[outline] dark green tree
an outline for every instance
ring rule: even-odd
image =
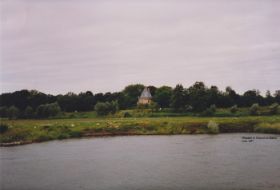
[[[183,111],[186,103],[185,100],[185,92],[183,86],[180,84],[178,84],[173,90],[171,98],[171,108],[175,110],[176,111]]]
[[[32,107],[31,106],[27,106],[25,110],[24,111],[24,117],[27,118],[33,118],[34,116],[34,111]]]
[[[159,106],[159,107],[166,108],[170,106],[170,103],[172,95],[172,88],[167,86],[163,86],[159,88],[155,91],[155,95],[153,96],[153,100],[155,103],[156,101]]]
[[[189,100],[188,104],[192,106],[195,112],[201,112],[208,108],[211,104],[210,100],[211,98],[211,94],[209,93],[207,93],[207,89],[203,82],[197,82],[187,90],[189,98]]]
[[[122,92],[123,92],[124,96],[125,107],[128,108],[135,107],[137,103],[138,99],[138,98],[141,94],[142,90],[143,92],[144,86],[145,85],[139,84],[133,84],[135,85],[130,85],[126,87],[125,88]]]

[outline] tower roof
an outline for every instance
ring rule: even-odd
[[[141,94],[140,98],[152,98],[149,88],[145,87]]]

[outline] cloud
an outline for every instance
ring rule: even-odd
[[[229,2],[225,0],[207,1],[180,1],[158,0],[148,1],[125,0],[115,1],[68,1],[64,0],[54,1],[30,1],[2,0],[1,5],[1,74],[2,92],[18,90],[23,88],[36,89],[55,94],[70,91],[76,92],[90,90],[95,92],[116,91],[131,83],[143,83],[147,85],[173,85],[181,83],[187,86],[197,81],[205,81],[207,85],[214,84],[222,88],[228,85],[240,91],[256,88],[263,91],[267,89],[274,90],[279,89],[280,57],[280,2],[275,0],[263,1],[233,1]]]

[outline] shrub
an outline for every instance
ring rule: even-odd
[[[47,104],[43,104],[37,107],[36,112],[37,117],[41,118],[45,118],[58,115],[61,111],[61,109],[57,102],[53,103]]]
[[[186,105],[185,108],[186,113],[187,112],[191,112],[193,109],[194,108],[190,105]]]
[[[238,109],[237,105],[235,105],[230,108],[230,112],[234,114],[235,113],[239,110]]]
[[[277,103],[272,104],[269,108],[269,113],[273,115],[278,113],[279,104]]]
[[[111,113],[111,114],[115,114],[118,110],[119,109],[118,104],[118,102],[117,101],[113,101],[111,102],[98,102],[95,106],[94,108],[97,113],[97,115],[98,115],[102,116],[107,115]]]
[[[6,124],[1,123],[0,126],[0,132],[1,134],[6,132],[7,130],[8,132],[9,126]]]
[[[32,118],[34,116],[34,112],[32,107],[31,106],[27,106],[24,112],[24,117],[27,118]]]
[[[203,115],[209,116],[213,115],[216,111],[216,106],[214,105],[212,105],[204,111]]]
[[[249,109],[250,114],[253,115],[258,115],[259,113],[259,104],[256,103],[252,105]]]
[[[139,110],[144,109],[150,108],[149,107],[149,105],[147,104],[138,104],[137,107],[137,109],[141,109]]]
[[[218,134],[219,132],[219,126],[216,122],[212,121],[209,121],[207,125],[207,127],[209,131],[209,133],[214,134]]]
[[[114,101],[110,102],[110,104],[109,109],[111,114],[115,114],[119,109],[119,106],[117,101]]]
[[[124,112],[123,117],[125,118],[132,117],[132,115],[128,112]]]
[[[95,106],[94,108],[97,113],[97,115],[108,115],[110,111],[109,112],[109,107],[108,102],[98,102]]]
[[[157,103],[156,102],[152,102],[149,106],[150,109],[154,112],[158,111],[159,109],[159,107]]]
[[[14,119],[18,118],[19,114],[19,109],[17,107],[13,106],[12,106],[10,107],[9,107],[7,111],[7,115],[9,119]]]

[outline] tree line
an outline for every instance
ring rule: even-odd
[[[105,93],[98,93],[94,94],[90,91],[83,92],[76,94],[72,92],[62,95],[63,94],[55,95],[47,94],[34,90],[22,90],[9,93],[2,93],[0,96],[0,117],[9,117],[30,118],[34,117],[41,118],[54,116],[61,112],[76,112],[91,111],[95,109],[103,110],[102,113],[114,113],[119,109],[131,109],[136,107],[138,99],[145,85],[140,84],[133,84],[125,87],[122,91],[113,93],[109,92]],[[153,86],[148,86],[153,97],[153,101],[159,108],[170,108],[175,112],[185,112],[191,110],[194,112],[201,112],[211,108],[213,109],[213,106],[222,108],[237,107],[249,107],[255,104],[262,106],[268,106],[274,103],[280,104],[280,90],[275,91],[272,95],[271,91],[267,91],[265,96],[262,96],[258,90],[249,90],[239,95],[235,90],[228,86],[224,91],[219,90],[217,86],[212,86],[208,87],[202,82],[196,82],[191,86],[186,88],[179,84],[174,87],[166,86],[157,87]]]

